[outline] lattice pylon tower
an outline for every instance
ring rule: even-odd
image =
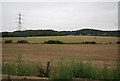
[[[22,17],[21,13],[19,13],[18,24],[18,31],[21,31],[22,29],[22,19],[21,15]]]

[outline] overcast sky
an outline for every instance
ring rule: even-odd
[[[22,27],[23,31],[25,29],[35,29],[33,30],[40,29],[51,29],[61,31],[76,30],[86,28],[96,29],[105,30],[117,30],[118,28],[118,3],[116,2],[6,2],[2,3],[2,30],[5,31],[14,31],[18,29],[18,25],[17,23],[18,19],[15,18],[17,18],[19,13],[23,14],[22,19],[23,19],[22,22],[23,22]]]

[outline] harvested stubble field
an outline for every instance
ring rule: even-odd
[[[69,35],[71,36],[45,36],[41,37],[43,36],[39,37],[6,37],[2,39],[3,41],[8,40],[13,40],[13,42],[15,42],[19,40],[26,40],[30,42],[28,43],[43,43],[44,41],[51,40],[57,40],[61,41],[65,43],[79,43],[85,41],[95,41],[97,43],[104,43],[102,44],[107,43],[111,43],[109,42],[114,43],[116,43],[118,41],[118,37],[113,37],[99,36],[75,36]]]
[[[46,37],[16,37],[2,38],[3,42],[6,40],[13,40],[13,43],[9,44],[5,43],[2,44],[2,57],[3,63],[7,63],[16,62],[16,59],[17,55],[23,54],[23,57],[26,62],[41,62],[45,67],[48,61],[52,61],[53,62],[58,60],[59,58],[60,60],[60,56],[64,56],[65,59],[76,58],[80,59],[82,57],[84,62],[86,62],[90,57],[92,63],[98,66],[103,67],[104,67],[104,64],[109,64],[107,65],[111,68],[115,66],[116,60],[118,57],[118,52],[119,48],[117,47],[120,45],[115,43],[118,42],[118,38],[116,37],[106,37],[82,36],[50,36]],[[65,43],[70,43],[68,44],[40,44],[48,40],[57,40],[61,41]],[[95,41],[97,44],[76,44],[79,43],[83,41]],[[31,44],[19,44],[15,42],[19,40],[26,40]],[[75,44],[71,44],[73,43],[77,43]]]
[[[34,61],[34,62],[38,61],[44,63],[45,65],[47,61],[54,60],[59,58],[59,56],[63,56],[67,58],[76,57],[76,58],[83,57],[84,62],[89,56],[91,59],[93,64],[97,64],[99,66],[105,65],[103,64],[106,63],[110,66],[114,66],[114,61],[115,63],[117,56],[118,58],[118,45],[116,44],[3,44],[2,49],[3,47],[2,52],[3,52],[2,56],[3,62],[8,62],[6,63],[10,62],[15,61],[17,54],[23,54],[23,56],[25,59],[25,61]]]

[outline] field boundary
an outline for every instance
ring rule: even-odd
[[[2,75],[2,80],[0,81],[54,81],[54,80],[51,79],[46,77],[39,77],[25,76],[12,76],[6,75]],[[89,78],[76,78],[74,79],[73,79],[69,80],[71,79],[66,80],[62,79],[55,79],[55,81],[101,81],[102,80],[96,80]],[[17,78],[18,78],[18,79],[17,80]]]

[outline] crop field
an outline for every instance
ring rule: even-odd
[[[3,38],[3,41],[8,40],[13,40],[15,42],[19,40],[26,40],[30,42],[31,43],[43,43],[44,41],[51,40],[57,40],[61,41],[65,43],[79,43],[85,41],[95,41],[97,43],[111,43],[109,42],[114,43],[116,43],[120,37],[112,37],[98,36],[75,36],[69,35],[71,36],[45,36],[41,37],[43,36],[39,37],[7,37]]]
[[[59,58],[59,56],[63,56],[67,58],[75,57],[78,58],[83,57],[84,61],[85,61],[89,58],[91,58],[92,63],[101,66],[105,64],[106,63],[110,66],[114,66],[114,62],[115,62],[118,56],[118,44],[114,44],[115,43],[119,40],[118,39],[117,37],[102,37],[84,36],[53,36],[48,37],[50,36],[46,37],[24,37],[26,38],[21,37],[17,37],[3,38],[3,42],[5,40],[13,40],[14,42],[18,40],[28,40],[29,42],[36,43],[40,43],[44,41],[51,40],[58,40],[69,43],[76,43],[84,41],[94,41],[98,43],[103,43],[101,44],[13,44],[7,44],[3,43],[2,49],[3,47],[3,62],[8,62],[15,61],[17,54],[23,54],[24,57],[26,61],[37,61],[41,62],[45,64],[47,61],[54,60]],[[106,43],[110,43],[108,42],[114,43],[112,44],[104,44]]]
[[[118,43],[117,45],[118,39],[117,37],[108,37],[88,36],[47,36],[45,37],[12,37],[2,38],[2,56],[3,70],[3,74],[7,74],[17,76],[31,76],[48,77],[54,79],[65,79],[78,78],[82,77],[86,78],[90,77],[96,79],[118,79],[118,76],[116,76],[118,72],[117,65],[119,45]],[[48,41],[49,40],[55,40],[64,42],[64,44],[45,44],[44,41]],[[97,44],[79,44],[84,41],[88,41],[86,42],[93,41]],[[24,40],[29,42],[27,43],[18,43],[16,42],[20,40]],[[5,43],[6,40],[11,40],[14,42],[10,43]],[[50,68],[48,62],[49,63],[50,61]],[[47,69],[48,67],[49,67],[49,69]],[[57,72],[57,76],[56,74]]]

